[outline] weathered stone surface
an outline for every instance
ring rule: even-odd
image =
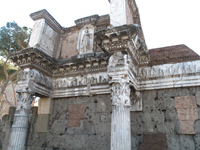
[[[50,26],[45,23],[42,35],[40,36],[42,36],[40,42],[39,48],[40,48],[47,54],[52,57],[53,57],[54,49],[57,43],[55,43],[59,41],[57,41],[58,39],[58,35],[59,37],[58,33],[53,30]]]
[[[200,91],[197,91],[196,96],[197,105],[199,105],[200,107]]]
[[[40,98],[38,104],[39,102],[38,107],[38,114],[51,114],[52,108],[52,99],[50,98]]]
[[[49,117],[49,115],[47,114],[40,114],[38,115],[37,124],[37,132],[48,132]]]
[[[195,150],[195,144],[193,136],[189,135],[180,135],[180,142],[181,144],[180,149],[183,150]]]
[[[180,140],[179,135],[171,134],[166,134],[167,149],[168,150],[180,150]]]
[[[151,150],[165,150],[167,145],[166,142],[166,135],[164,134],[145,134],[143,138],[142,144],[140,146],[140,150],[148,150],[146,149]]]
[[[70,105],[68,108],[68,117],[69,115],[68,122],[68,127],[79,127],[80,125],[80,121],[83,119],[85,119],[84,115],[85,109],[88,107],[85,105],[80,104],[78,105]]]
[[[67,34],[62,35],[59,43],[59,50],[57,51],[56,58],[62,58],[64,59],[69,58],[73,56],[78,54],[77,47],[77,40],[79,32],[79,30],[76,30],[69,33],[65,33]]]
[[[194,129],[194,123],[198,118],[198,111],[196,103],[196,100],[194,96],[186,96],[182,97],[175,97],[175,106],[177,110],[178,116],[179,122],[180,120],[182,134],[195,134]]]
[[[198,134],[194,136],[195,146],[196,150],[199,150],[200,148],[200,134]]]
[[[130,24],[133,23],[133,16],[129,6],[129,3],[125,0],[110,0],[110,20],[111,20],[110,22],[112,26],[118,26],[126,24]]]
[[[35,21],[32,31],[31,38],[30,36],[29,46],[32,47],[39,46],[41,38],[45,23],[45,20],[44,19],[40,19],[40,20]]]
[[[200,120],[196,120],[198,121],[195,121],[194,126],[194,130],[196,134],[200,134]]]

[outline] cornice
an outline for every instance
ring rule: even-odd
[[[78,26],[83,26],[87,24],[95,24],[97,21],[99,17],[99,15],[94,15],[90,16],[82,18],[75,20],[75,24]]]
[[[103,53],[96,54],[95,53],[93,57],[86,56],[85,58],[76,58],[79,56],[75,56],[69,59],[61,60],[57,59],[57,60],[49,56],[38,48],[36,46],[35,48],[31,47],[33,48],[28,48],[18,52],[11,54],[9,58],[21,68],[21,69],[30,68],[38,70],[43,73],[49,76],[53,77],[57,77],[65,75],[67,76],[74,75],[82,73],[88,73],[106,71],[108,62],[108,57]]]
[[[121,51],[122,53],[126,53],[130,55],[131,58],[135,65],[140,65],[140,66],[148,64],[149,60],[148,50],[142,39],[140,39],[138,35],[141,29],[142,28],[138,25],[133,24],[129,25],[125,25],[116,27],[109,29],[102,30],[95,33],[95,40],[101,49],[109,56],[113,54],[114,52]]]
[[[54,19],[46,9],[43,9],[43,10],[35,12],[31,14],[30,15],[30,16],[34,21],[37,20],[41,19],[45,19],[45,22],[53,29],[57,32],[61,33],[65,33],[63,31],[63,27]]]

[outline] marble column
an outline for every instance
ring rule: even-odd
[[[114,82],[116,83],[113,83],[111,88],[112,92],[111,94],[112,102],[112,106],[111,125],[111,150],[131,150],[131,138],[130,119],[130,90],[129,83],[118,82]]]
[[[25,143],[27,134],[28,127],[29,113],[31,106],[31,104],[34,98],[34,92],[30,91],[28,88],[24,88],[15,92],[18,94],[17,99],[17,105],[16,110],[14,115],[14,119],[10,135],[8,150],[23,150],[24,148]]]

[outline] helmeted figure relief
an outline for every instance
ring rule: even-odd
[[[81,52],[84,53],[88,51],[86,50],[89,50],[91,46],[90,38],[91,34],[89,32],[88,27],[86,27],[85,33],[83,37],[81,43],[82,41],[81,48]]]
[[[94,27],[92,26],[87,26],[83,28],[80,31],[78,36],[77,49],[79,52],[79,54],[90,52],[93,52],[93,39]]]

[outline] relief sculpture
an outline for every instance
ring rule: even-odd
[[[148,77],[165,76],[178,74],[187,73],[191,73],[200,72],[199,60],[195,62],[180,63],[176,64],[168,64],[155,66],[151,67],[142,68],[141,67],[139,72],[140,77]]]
[[[96,74],[98,75],[93,75],[83,76],[79,75],[81,76],[72,77],[62,78],[55,79],[53,82],[53,86],[56,88],[68,87],[73,86],[78,86],[90,84],[97,84],[104,83],[108,82],[108,78],[106,74]]]
[[[88,26],[82,28],[80,31],[78,36],[77,49],[79,52],[79,54],[90,52],[93,52],[93,45],[94,27],[92,25],[88,25]]]
[[[112,105],[117,106],[121,105],[130,106],[130,89],[129,84],[125,83],[120,83],[116,82],[115,84],[114,82],[111,88],[111,93]]]

